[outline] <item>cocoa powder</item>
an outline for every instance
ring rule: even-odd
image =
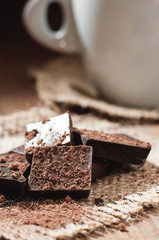
[[[1,221],[2,223],[9,222],[14,224],[18,226],[25,224],[29,225],[31,224],[48,228],[53,229],[57,229],[65,226],[70,223],[75,223],[79,222],[84,212],[84,208],[80,203],[73,200],[68,196],[63,200],[57,200],[55,201],[51,199],[39,200],[38,201],[32,200],[22,200],[24,201],[18,203],[14,203],[12,206],[4,207],[0,209]]]
[[[34,138],[38,133],[38,132],[35,128],[34,130],[27,132],[26,130],[25,136],[27,140],[28,141]]]

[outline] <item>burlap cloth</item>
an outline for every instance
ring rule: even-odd
[[[65,227],[55,230],[33,225],[22,225],[16,226],[11,223],[0,223],[0,237],[11,239],[75,239],[80,237],[88,238],[93,233],[105,229],[100,234],[104,236],[106,227],[113,228],[120,222],[128,223],[135,219],[145,211],[153,207],[157,208],[159,204],[159,127],[157,124],[159,121],[159,110],[153,110],[133,109],[114,105],[101,100],[97,92],[89,82],[86,76],[81,63],[78,57],[58,57],[45,64],[42,69],[30,69],[28,74],[36,80],[36,87],[38,96],[40,101],[42,100],[41,106],[36,106],[26,111],[15,112],[7,116],[0,116],[0,152],[4,152],[12,148],[24,143],[24,131],[26,123],[38,121],[42,119],[54,116],[67,110],[72,112],[73,123],[75,127],[101,130],[112,133],[125,133],[145,141],[149,141],[152,145],[152,150],[145,165],[131,171],[123,172],[117,171],[104,178],[92,184],[91,192],[89,198],[84,200],[80,200],[87,210],[79,222],[75,224],[71,223]],[[104,206],[96,206],[94,202],[95,197],[104,199]]]

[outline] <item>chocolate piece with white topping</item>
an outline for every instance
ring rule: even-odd
[[[72,122],[69,113],[64,113],[64,114],[51,118],[44,120],[40,122],[32,123],[26,125],[25,140],[25,152],[27,160],[30,162],[32,161],[33,149],[37,147],[45,146],[49,147],[49,146],[70,145],[71,145],[72,141],[71,137],[72,135]]]

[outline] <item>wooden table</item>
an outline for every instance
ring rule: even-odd
[[[127,229],[127,231],[126,232],[116,231],[113,232],[109,231],[105,235],[105,237],[98,237],[98,240],[159,240],[159,211],[156,216],[151,214],[150,213],[149,218],[145,219],[138,223],[133,223],[125,229]],[[92,240],[94,239],[93,237]]]

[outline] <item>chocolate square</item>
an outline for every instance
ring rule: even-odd
[[[16,148],[7,153],[3,154],[0,154],[0,194],[3,194],[10,197],[18,197],[22,198],[24,195],[26,190],[27,184],[27,182],[26,178],[28,174],[30,164],[28,162],[25,158],[24,153],[25,152],[18,153],[20,149]]]
[[[31,170],[28,183],[30,192],[34,192],[47,193],[52,193],[52,196],[62,195],[66,195],[70,194],[71,196],[86,197],[89,195],[91,184],[92,155],[92,148],[87,146],[54,146],[52,147],[38,147],[34,150],[32,162]]]
[[[107,134],[103,132],[99,131],[87,130],[83,129],[79,129],[75,128],[73,132],[73,140],[75,145],[81,144],[94,147],[93,148],[93,158],[108,159],[108,160],[120,162],[124,164],[144,164],[149,153],[151,149],[151,147],[150,143],[144,142],[141,141],[124,134]]]

